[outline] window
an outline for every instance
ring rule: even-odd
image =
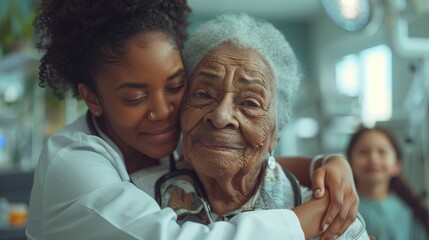
[[[341,61],[337,63],[336,68],[336,86],[338,91],[343,94],[351,97],[358,96],[360,88],[359,84],[359,60],[357,55],[349,55],[344,57]]]
[[[359,97],[360,101],[361,119],[363,124],[367,126],[373,126],[376,121],[385,121],[390,119],[392,114],[392,87],[391,64],[392,58],[390,49],[385,45],[380,45],[362,51],[359,53],[346,56],[336,63],[336,82],[337,90],[342,94],[352,97]]]

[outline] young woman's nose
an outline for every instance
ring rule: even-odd
[[[210,124],[214,127],[218,129],[230,128],[234,129],[238,129],[239,125],[239,124],[235,116],[235,107],[233,102],[233,98],[232,94],[226,94],[222,101],[217,103],[217,104],[213,110],[206,114],[205,118],[204,116],[204,121],[208,122]]]
[[[159,94],[155,95],[153,100],[151,104],[152,104],[151,111],[153,115],[154,120],[165,120],[169,118],[174,110],[174,106],[171,101],[169,101],[167,97],[163,94]]]

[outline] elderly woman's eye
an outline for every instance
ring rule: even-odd
[[[259,107],[261,106],[258,102],[254,101],[245,101],[241,104],[244,106],[251,107]]]
[[[210,95],[205,92],[199,91],[197,93],[196,91],[193,95],[193,97],[198,98],[210,98]]]

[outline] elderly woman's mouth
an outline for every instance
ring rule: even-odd
[[[245,147],[241,144],[228,142],[208,141],[202,140],[198,140],[197,143],[199,143],[205,147],[212,150],[221,151],[240,151],[244,149]]]

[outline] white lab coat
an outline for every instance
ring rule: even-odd
[[[292,211],[283,209],[248,212],[239,214],[228,222],[217,222],[207,226],[191,222],[186,223],[180,227],[176,222],[176,215],[171,208],[161,209],[153,198],[130,182],[130,178],[124,165],[123,158],[116,145],[102,133],[100,137],[91,134],[84,115],[73,123],[67,126],[49,138],[42,152],[35,173],[33,186],[30,200],[28,224],[26,231],[28,239],[41,240],[71,240],[98,239],[103,240],[150,239],[188,239],[304,239],[304,235],[297,217]]]

